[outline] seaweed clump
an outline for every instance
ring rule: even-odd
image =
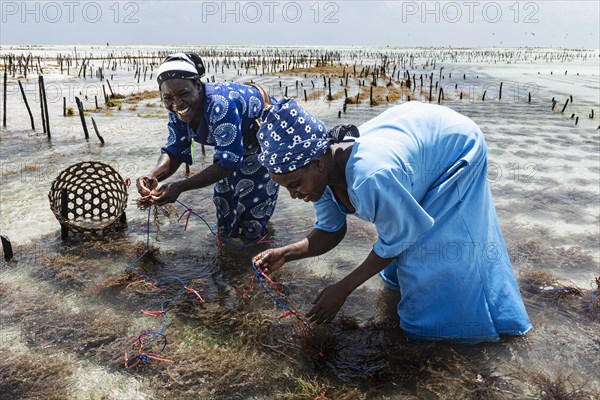
[[[69,378],[74,372],[73,367],[55,357],[47,357],[40,354],[14,355],[4,349],[0,348],[0,357],[2,361],[0,365],[0,391],[3,399],[41,399],[56,400],[69,398]]]
[[[360,389],[334,385],[329,380],[313,376],[302,376],[295,378],[295,388],[289,388],[285,391],[281,391],[275,392],[276,398],[284,400],[308,399],[319,400],[363,400],[367,398],[366,393],[361,393]]]
[[[573,374],[566,375],[560,371],[556,373],[554,378],[546,372],[537,370],[527,370],[521,368],[517,370],[524,379],[530,386],[536,399],[545,400],[585,400],[595,398],[599,398],[600,394],[597,390],[590,389],[586,389],[588,381],[577,382]]]
[[[156,265],[161,263],[161,257],[160,250],[156,247],[152,245],[148,245],[141,241],[134,246],[133,251],[135,259],[139,259],[140,265]]]
[[[89,277],[90,262],[81,257],[73,255],[52,254],[43,257],[42,260],[44,267],[39,269],[37,275],[45,279],[52,279],[70,288],[82,288]]]
[[[473,399],[502,400],[516,398],[508,395],[514,391],[514,387],[507,378],[499,374],[489,365],[476,365],[465,357],[455,353],[453,357],[445,358],[435,357],[429,360],[423,365],[422,370],[426,377],[420,380],[417,386],[418,393],[423,394],[427,393],[433,395],[438,399]]]
[[[151,378],[159,395],[170,396],[175,392],[181,398],[246,399],[256,395],[268,393],[273,384],[271,375],[277,375],[262,356],[252,351],[233,351],[225,348],[200,346],[184,350],[178,349],[172,357],[177,360],[185,360],[185,362],[177,362],[159,370],[154,370],[155,374]]]
[[[152,215],[152,221],[151,221],[155,228],[156,234],[155,238],[158,242],[159,238],[160,229],[162,225],[161,218],[160,220],[161,215],[166,218],[170,221],[173,218],[181,218],[184,214],[180,217],[177,208],[171,204],[167,204],[162,206],[157,206],[153,204],[148,196],[146,197],[141,197],[136,200],[136,205],[139,210],[144,211],[151,209]],[[191,209],[187,212],[191,213]]]
[[[521,272],[520,281],[522,286],[529,294],[538,294],[556,301],[579,297],[580,297],[582,293],[580,289],[574,286],[560,283],[557,277],[545,271]]]
[[[307,361],[311,363],[318,369],[324,369],[328,365],[335,361],[337,342],[337,338],[327,328],[320,326],[315,326],[314,328],[299,336],[299,344],[301,349],[301,353],[307,358]]]

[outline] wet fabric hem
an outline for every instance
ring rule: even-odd
[[[418,341],[442,341],[460,344],[476,344],[484,342],[500,342],[500,335],[513,336],[524,336],[532,329],[532,325],[530,323],[527,328],[519,331],[500,331],[495,335],[465,337],[443,336],[431,336],[421,335],[414,333],[410,333],[400,326],[405,336],[410,339]]]

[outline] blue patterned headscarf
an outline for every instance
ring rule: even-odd
[[[293,99],[283,98],[264,110],[260,119],[260,127],[257,133],[257,137],[262,150],[258,160],[270,173],[281,174],[288,173],[305,166],[313,160],[326,152],[330,142],[327,136],[327,129],[324,123],[316,118],[306,111]]]

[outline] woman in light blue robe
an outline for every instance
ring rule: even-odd
[[[263,252],[255,257],[255,262],[274,271],[288,261],[321,254],[338,244],[345,234],[347,214],[375,224],[378,236],[370,254],[355,270],[339,282],[323,290],[315,300],[315,305],[308,315],[316,323],[331,321],[350,292],[378,272],[385,282],[400,291],[401,299],[397,307],[401,327],[409,338],[427,340],[450,340],[469,343],[499,340],[500,334],[523,335],[531,328],[501,233],[486,176],[487,148],[481,131],[472,120],[445,107],[412,102],[393,107],[359,127],[360,137],[353,141],[333,143],[325,137],[310,135],[295,138],[314,117],[305,116],[301,125],[296,115],[305,113],[294,101],[283,100],[266,110],[261,120],[274,125],[270,131],[264,122],[258,135],[262,150],[260,158],[274,180],[289,190],[292,197],[314,202],[317,220],[312,233],[301,242]],[[282,120],[295,129],[291,136],[275,126]],[[296,116],[290,116],[290,109],[295,109]],[[311,126],[309,132],[319,131]]]

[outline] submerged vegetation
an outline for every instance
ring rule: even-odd
[[[161,356],[170,361],[151,360],[129,371],[149,398],[162,397],[228,399],[266,398],[285,399],[511,399],[534,398],[575,400],[592,398],[599,394],[597,384],[585,380],[585,374],[556,365],[556,373],[529,367],[525,357],[533,332],[524,338],[510,338],[500,345],[466,346],[414,342],[404,339],[395,319],[381,314],[362,322],[344,314],[327,326],[304,326],[292,317],[276,320],[282,313],[260,287],[249,288],[250,271],[244,268],[219,278],[215,267],[197,259],[192,251],[162,252],[155,246],[147,248],[144,242],[129,243],[125,236],[101,242],[95,241],[74,242],[66,249],[48,247],[34,263],[22,260],[20,277],[0,286],[1,302],[12,305],[1,310],[2,322],[17,328],[24,348],[45,349],[44,363],[39,352],[16,355],[16,344],[5,343],[0,349],[7,356],[0,372],[0,386],[17,397],[46,392],[49,398],[68,398],[73,388],[62,383],[76,380],[77,367],[72,363],[83,359],[106,368],[114,375],[124,374],[124,350],[132,349],[131,340],[140,332],[157,330],[163,318],[139,313],[139,309],[154,310],[179,291],[174,286],[156,287],[125,266],[126,261],[142,257],[138,266],[144,275],[157,279],[176,274],[200,291],[206,303],[199,302],[194,296],[181,297],[166,306],[168,342]],[[546,271],[521,274],[520,283],[527,301],[545,302],[569,311],[571,320],[592,325],[598,341],[599,321],[590,320],[587,311],[571,302],[581,302],[591,294],[582,288],[555,292],[548,288],[568,287]],[[290,301],[303,293],[292,281],[302,281],[302,285],[318,286],[320,278],[295,271],[291,282],[283,274],[277,282]],[[568,338],[569,332],[556,332],[557,338]],[[556,302],[567,302],[569,309]],[[543,351],[551,351],[548,343]]]

